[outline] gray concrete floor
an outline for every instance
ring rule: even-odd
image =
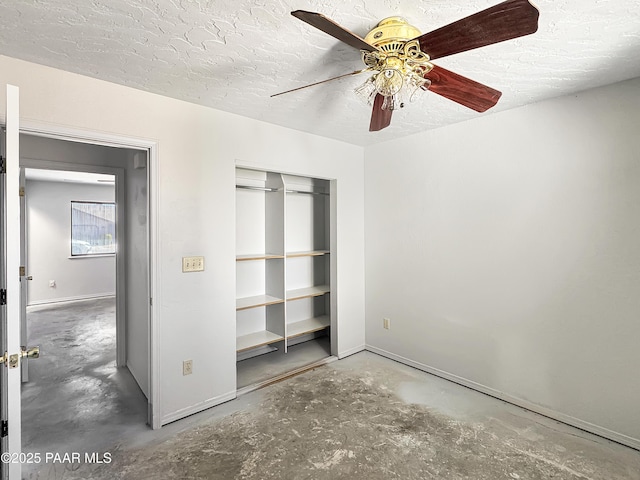
[[[110,454],[113,460],[108,464],[48,464],[24,477],[35,479],[256,479],[303,479],[316,480],[355,479],[514,480],[640,480],[640,452],[565,425],[368,352],[363,352],[242,396],[235,400],[154,431],[120,424],[120,433],[101,436],[100,431],[82,433],[95,451]],[[68,440],[59,436],[58,448],[62,448]],[[88,420],[82,415],[80,425]]]
[[[330,339],[328,335],[289,347],[287,353],[284,353],[282,341],[277,345],[280,350],[237,362],[237,385],[238,389],[264,381],[293,370],[316,362],[330,356]]]
[[[147,431],[147,401],[127,368],[116,368],[115,315],[115,297],[64,303],[29,308],[27,316],[29,345],[40,345],[41,358],[29,361],[29,382],[22,385],[22,443],[24,452],[92,452],[108,443],[115,443],[133,432]],[[24,466],[24,478],[37,478],[38,464]]]

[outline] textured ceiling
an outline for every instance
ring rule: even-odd
[[[539,31],[532,35],[440,59],[434,63],[504,92],[498,105],[482,115],[427,91],[420,99],[394,114],[391,127],[379,132],[369,133],[370,108],[353,95],[353,88],[365,81],[365,75],[350,77],[274,98],[269,95],[362,68],[359,52],[289,15],[292,10],[303,9],[322,13],[362,37],[384,17],[402,15],[424,33],[499,3],[499,0],[362,0],[350,2],[327,0],[0,0],[0,54],[30,61],[207,106],[264,121],[360,145],[376,143],[557,96],[640,76],[640,3],[636,0],[534,0],[540,12]]]

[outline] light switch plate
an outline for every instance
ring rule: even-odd
[[[193,374],[193,360],[186,360],[184,361],[183,362],[183,374],[184,376]]]
[[[195,272],[204,271],[204,256],[192,256],[190,257],[182,257],[182,272]]]

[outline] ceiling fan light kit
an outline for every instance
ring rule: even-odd
[[[434,67],[429,61],[429,56],[421,51],[419,43],[416,39],[422,34],[417,28],[411,25],[402,17],[394,16],[383,20],[364,37],[364,41],[375,47],[375,51],[362,51],[362,60],[369,70],[375,72],[368,80],[355,89],[356,93],[370,105],[374,105],[374,100],[377,94],[384,96],[381,108],[385,110],[393,110],[404,107],[406,100],[414,101],[418,93],[429,87],[430,81],[424,76]]]
[[[373,107],[369,131],[378,131],[390,125],[393,110],[404,107],[406,101],[413,101],[423,90],[428,90],[478,112],[483,112],[495,105],[501,96],[499,91],[433,64],[431,60],[534,33],[538,27],[539,11],[527,0],[507,0],[494,6],[425,34],[399,16],[385,18],[363,38],[347,30],[322,14],[298,10],[290,13],[295,17],[317,28],[352,47],[360,50],[365,69],[353,72],[309,85],[273,95],[280,95],[348,76],[366,72],[374,72],[364,83],[355,89],[355,93]]]

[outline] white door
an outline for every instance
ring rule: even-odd
[[[19,159],[19,92],[18,87],[7,85],[5,152],[4,156],[6,173],[2,174],[2,191],[0,197],[3,215],[2,242],[4,246],[2,253],[2,285],[3,293],[1,342],[0,360],[2,360],[0,379],[3,427],[2,432],[2,478],[21,479],[20,457],[21,443],[21,401],[20,397],[21,375],[20,360],[21,356],[20,339],[21,306],[20,269],[20,234]]]

